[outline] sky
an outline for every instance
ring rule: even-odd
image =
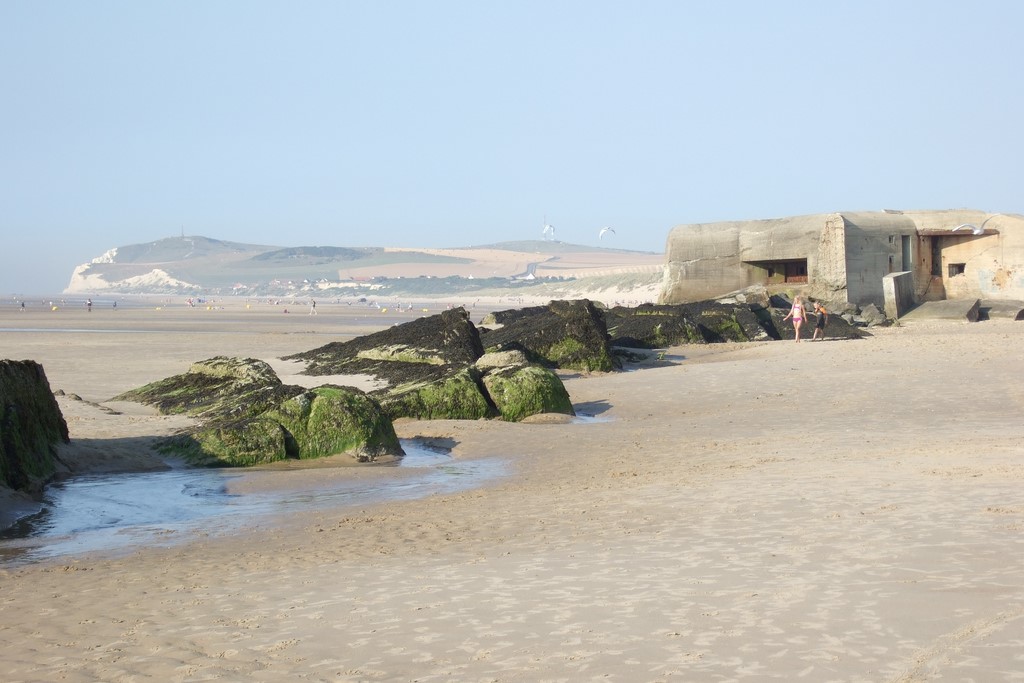
[[[460,247],[541,238],[546,221],[560,241],[663,253],[670,228],[678,224],[779,217],[837,211],[966,208],[1005,213],[1024,213],[1024,86],[1023,4],[1015,1],[777,1],[341,0],[322,1],[200,0],[2,0],[0,9],[0,295],[60,292],[76,267],[114,247],[185,235],[278,246],[344,246]]]

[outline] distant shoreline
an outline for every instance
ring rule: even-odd
[[[624,281],[619,287],[613,277],[596,283],[583,280],[548,282],[540,282],[499,293],[492,290],[438,293],[408,294],[360,291],[345,295],[309,292],[285,294],[247,294],[121,293],[105,291],[53,295],[9,296],[0,301],[0,307],[18,308],[23,300],[28,308],[85,308],[88,300],[92,300],[95,309],[119,306],[145,307],[150,306],[187,306],[190,299],[197,305],[269,305],[308,306],[313,299],[318,305],[332,303],[343,305],[378,304],[382,306],[459,305],[481,305],[512,308],[545,304],[553,300],[588,299],[610,307],[617,305],[631,306],[657,302],[661,284],[659,275],[658,280],[639,285],[631,281]]]

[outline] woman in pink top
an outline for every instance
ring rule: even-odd
[[[802,323],[806,316],[805,312],[804,305],[800,296],[795,296],[790,312],[783,319],[784,321],[792,317],[795,334],[795,338],[796,342],[800,342],[800,331]]]

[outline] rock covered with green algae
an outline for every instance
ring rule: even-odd
[[[356,374],[369,374],[393,386],[440,380],[473,363],[483,352],[478,331],[463,308],[457,308],[435,315],[427,316],[371,334],[361,336],[344,342],[332,342],[318,348],[285,357],[285,360],[299,360],[307,363],[305,374],[313,375]]]
[[[487,320],[502,326],[495,329],[485,329],[481,334],[481,341],[486,351],[522,350],[530,361],[547,367],[591,371],[612,371],[618,366],[611,352],[608,333],[602,312],[589,300],[568,301],[552,301],[546,306],[529,308],[493,314]]]
[[[322,457],[338,453],[349,453],[361,462],[371,462],[380,456],[401,454],[398,439],[391,421],[378,402],[363,392],[355,388],[324,385],[303,393],[285,402],[276,410],[264,414],[263,419],[277,420],[295,440],[293,456],[301,459]]]
[[[249,466],[287,459],[316,458],[345,453],[359,462],[370,462],[383,455],[401,455],[402,451],[392,424],[376,400],[356,388],[324,386],[311,390],[283,384],[267,363],[254,359],[217,357],[192,364],[188,372],[156,382],[120,395],[115,399],[135,401],[154,406],[163,413],[185,413],[198,418],[202,423],[200,427],[173,438],[164,444],[164,450],[181,456],[194,465]]]
[[[491,399],[504,421],[519,421],[532,415],[543,413],[559,413],[569,415],[575,415],[569,395],[559,377],[548,369],[530,365],[495,368],[483,376],[483,382]]]
[[[498,416],[498,411],[493,402],[487,394],[481,381],[481,373],[474,368],[467,367],[456,371],[448,376],[429,382],[409,383],[381,393],[381,406],[394,419],[405,417],[417,419],[478,419]]]
[[[766,341],[794,338],[792,324],[784,319],[790,304],[773,300],[737,302],[703,301],[681,304],[643,304],[634,308],[616,307],[604,312],[612,346],[618,347],[655,349],[678,344]],[[840,316],[830,316],[825,336],[852,339],[862,337],[863,333],[850,326]],[[813,315],[810,324],[805,323],[804,330],[813,329]]]
[[[749,306],[721,304],[710,300],[686,304],[643,304],[634,308],[616,307],[604,312],[612,346],[653,349],[680,344],[760,341],[772,339],[772,335],[764,328],[756,313]]]
[[[219,421],[204,427],[168,439],[160,446],[163,452],[181,457],[193,465],[243,467],[281,461],[289,458],[288,435],[281,424],[273,420],[260,417],[249,417],[233,420]]]
[[[558,412],[573,414],[570,402],[560,379],[550,370],[537,368],[535,372],[505,381],[513,383],[528,380],[535,385],[538,374],[546,375],[545,386],[558,385],[566,401],[537,401],[516,405],[503,403],[513,409],[507,416],[489,394],[485,377],[497,368],[528,363],[525,353],[516,349],[506,354],[485,354],[479,332],[463,308],[456,308],[344,342],[333,342],[313,350],[285,357],[289,360],[302,360],[308,363],[306,374],[368,374],[388,385],[372,392],[390,418],[437,419],[476,419],[498,417],[508,420],[529,416],[532,407],[543,411],[553,406]]]
[[[69,434],[66,422],[51,390],[42,366],[34,361],[0,360],[0,485],[33,494],[40,493],[45,483],[56,473],[58,465],[55,447],[69,442]]]
[[[202,419],[220,419],[252,417],[275,407],[284,401],[304,391],[301,387],[284,385],[269,364],[257,359],[220,356],[193,363],[186,373],[166,378],[116,396],[114,400],[133,401],[153,406],[165,414],[186,414]]]

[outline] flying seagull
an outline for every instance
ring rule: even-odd
[[[953,233],[962,229],[970,229],[973,235],[980,235],[984,234],[984,228],[987,223],[998,214],[994,214],[987,218],[978,226],[968,223],[961,224],[951,229]]]
[[[616,234],[613,228],[609,227],[605,227],[600,230],[599,235],[599,239],[603,238],[603,237],[606,233],[611,232],[612,234]]]

